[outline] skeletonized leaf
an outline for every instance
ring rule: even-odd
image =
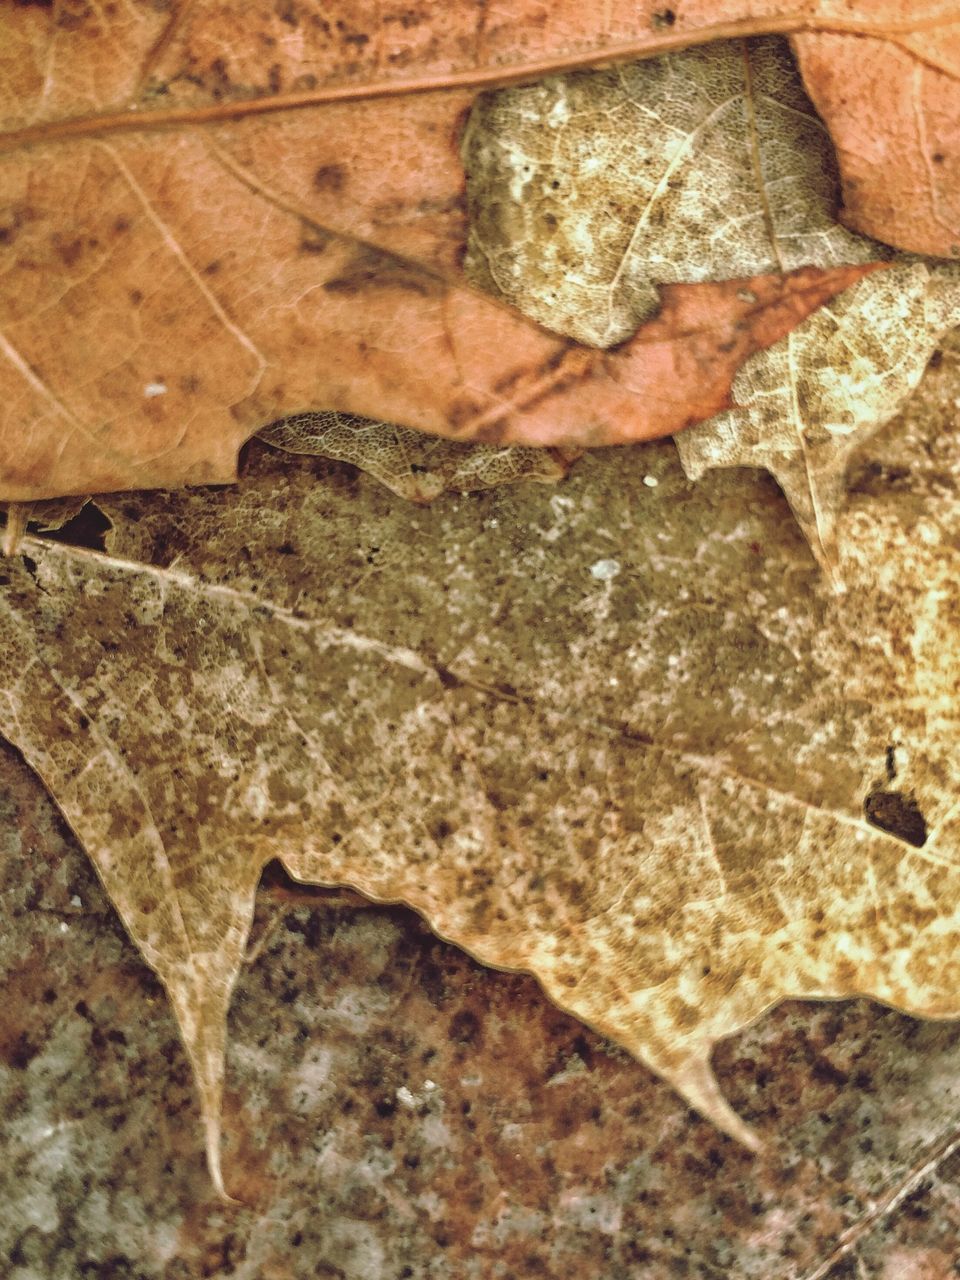
[[[775,347],[747,364],[734,382],[735,407],[677,437],[677,447],[688,476],[697,480],[709,467],[749,465],[767,467],[781,485],[816,557],[831,575],[837,569],[836,520],[846,497],[846,472],[850,457],[868,436],[902,409],[944,332],[960,322],[960,269],[904,260],[854,286],[818,317],[812,317]]]
[[[807,99],[785,41],[771,38],[744,43],[727,42],[605,72],[585,73],[486,96],[476,106],[465,143],[471,213],[468,270],[540,323],[604,346],[622,341],[655,308],[657,285],[815,265],[855,264],[888,256],[882,247],[850,232],[834,221],[838,187],[831,142]],[[733,385],[734,406],[712,421],[683,433],[676,441],[689,476],[698,477],[711,465],[767,466],[782,485],[818,559],[827,567],[835,565],[834,528],[848,457],[865,436],[896,413],[916,384],[940,336],[960,319],[960,268],[901,256],[889,268],[853,286],[741,369]]]
[[[391,424],[334,413],[300,415],[278,422],[257,433],[259,440],[293,453],[321,456],[355,465],[401,496],[418,503],[430,502],[446,491],[467,492],[527,479],[550,483],[565,476],[570,460],[558,451],[513,446],[471,445],[437,438]]]

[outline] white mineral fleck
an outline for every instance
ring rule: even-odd
[[[612,559],[600,559],[593,564],[590,568],[591,575],[596,579],[602,581],[606,581],[615,577],[620,573],[621,567],[619,561]]]

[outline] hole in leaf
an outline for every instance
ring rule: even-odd
[[[94,502],[87,502],[78,513],[57,528],[42,532],[43,539],[97,551],[106,551],[105,537],[112,527],[112,522]]]
[[[909,843],[915,847],[921,847],[925,844],[928,832],[925,818],[914,796],[908,793],[875,789],[864,800],[864,814],[870,824]]]

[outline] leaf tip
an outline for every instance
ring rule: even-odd
[[[754,1129],[741,1118],[725,1098],[713,1072],[708,1055],[691,1057],[678,1069],[665,1073],[670,1082],[693,1109],[731,1138],[755,1154],[763,1150],[764,1142]]]
[[[221,1154],[221,1129],[219,1113],[213,1114],[207,1113],[204,1117],[206,1162],[210,1177],[217,1195],[221,1202],[227,1205],[242,1205],[244,1202],[230,1195],[225,1186],[223,1178]]]

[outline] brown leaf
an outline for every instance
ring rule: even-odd
[[[101,500],[113,526],[106,555],[31,536],[0,598],[0,727],[40,773],[95,863],[131,934],[168,988],[197,1074],[215,1171],[226,1007],[243,955],[260,867],[275,856],[298,878],[415,905],[439,932],[489,964],[535,972],[552,998],[659,1071],[698,1109],[747,1143],[758,1140],[721,1098],[708,1065],[712,1044],[785,996],[869,995],[923,1016],[959,1014],[957,633],[960,563],[956,549],[958,439],[933,412],[890,438],[864,472],[841,523],[845,597],[830,593],[773,489],[740,470],[688,485],[669,446],[585,458],[561,496],[536,486],[413,509],[368,482],[348,483],[262,450],[236,490]],[[889,455],[908,480],[898,488],[868,481]],[[942,369],[936,405],[953,387]]]
[[[622,440],[677,430],[691,415],[619,383],[619,372],[568,346],[460,286],[458,265],[464,237],[463,177],[456,146],[460,122],[478,87],[759,30],[883,32],[906,42],[915,28],[928,51],[954,14],[944,5],[863,4],[838,16],[832,4],[688,3],[670,11],[649,3],[607,6],[602,30],[589,6],[518,1],[508,8],[445,7],[439,26],[415,8],[352,3],[325,7],[323,19],[296,4],[255,8],[235,1],[212,5],[177,4],[169,15],[147,8],[131,19],[89,7],[62,20],[46,6],[19,6],[8,17],[0,59],[9,90],[6,131],[0,139],[3,209],[0,316],[5,374],[0,449],[1,496],[17,500],[104,488],[208,482],[233,478],[237,445],[260,425],[297,411],[336,409],[448,434],[543,442],[546,420],[559,423],[553,441]],[[533,407],[513,393],[519,384],[537,397]],[[564,361],[561,375],[543,376],[552,361]]]
[[[823,35],[804,35],[793,38],[807,89],[834,138],[843,179],[843,220],[853,229],[911,251],[956,259],[960,254],[960,27],[955,16],[951,28],[889,40]],[[914,7],[907,0],[900,8],[907,18]]]

